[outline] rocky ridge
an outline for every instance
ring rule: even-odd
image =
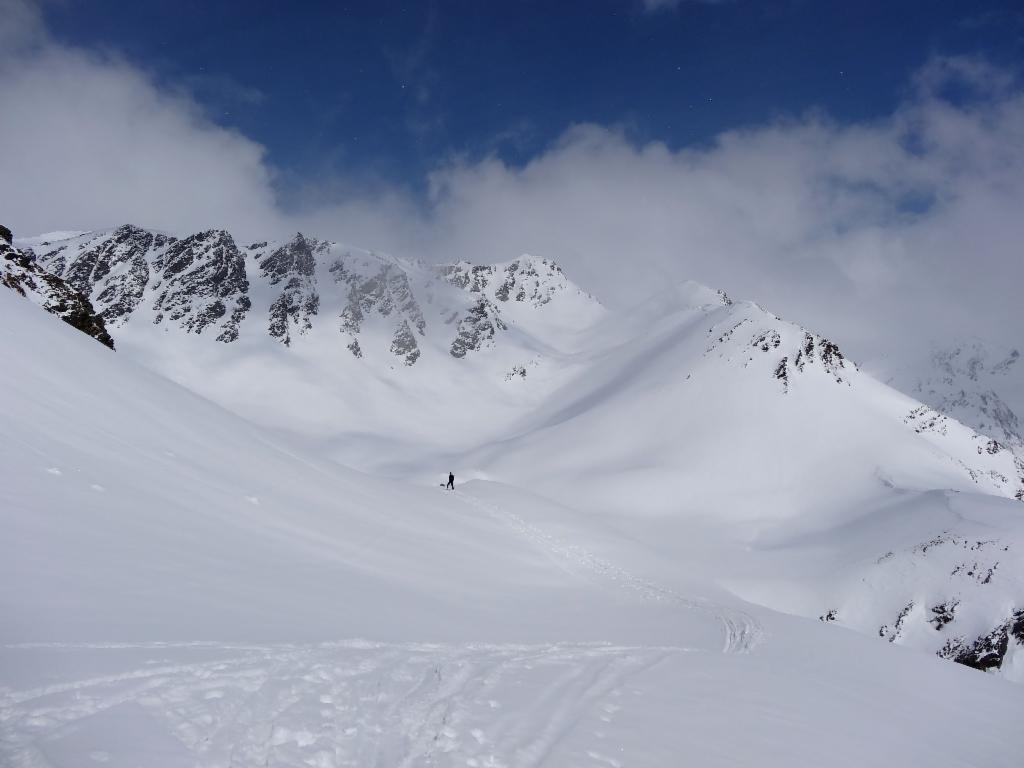
[[[97,313],[89,300],[66,281],[39,266],[31,254],[24,253],[11,244],[10,230],[0,226],[0,283],[35,303],[51,314],[110,348],[114,349],[114,343],[106,328],[103,317]]]
[[[287,346],[291,344],[292,330],[301,335],[312,329],[312,319],[318,312],[320,299],[317,290],[315,270],[317,254],[326,253],[329,248],[328,243],[305,237],[299,232],[292,241],[269,251],[255,251],[261,276],[272,286],[281,285],[281,293],[270,306],[268,332]]]
[[[752,302],[733,302],[725,293],[719,292],[717,303],[729,309],[725,317],[710,328],[707,333],[711,340],[704,352],[704,357],[718,356],[746,368],[760,355],[772,360],[772,376],[779,382],[783,393],[788,393],[793,378],[812,368],[824,373],[838,384],[849,384],[849,374],[859,369],[847,359],[836,344],[826,338],[783,320]]]
[[[184,330],[198,334],[214,324],[220,332],[216,337],[218,341],[229,342],[238,338],[240,324],[251,307],[244,257],[229,234],[222,230],[210,230],[173,242],[151,262],[157,278],[150,287],[156,295],[151,308],[156,312],[152,323],[176,323]],[[109,283],[103,292],[111,290]]]
[[[363,326],[377,320],[388,324],[387,353],[412,367],[424,354],[423,341],[430,331],[449,336],[445,344],[451,357],[459,358],[491,347],[510,324],[503,306],[542,308],[567,293],[583,294],[553,261],[524,257],[503,265],[474,265],[464,262],[433,267],[346,247],[299,233],[285,242],[258,242],[241,249],[227,231],[212,230],[178,238],[127,224],[110,231],[84,233],[31,242],[35,259],[94,301],[105,321],[119,329],[143,313],[155,325],[197,334],[212,333],[216,340],[227,344],[256,331],[244,321],[254,308],[254,295],[269,295],[263,330],[273,339],[288,347],[320,325],[334,323],[351,355],[359,359],[370,350]],[[324,317],[324,305],[336,321]]]

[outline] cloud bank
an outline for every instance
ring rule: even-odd
[[[4,30],[0,35],[0,180],[0,214],[23,234],[48,229],[84,229],[130,221],[176,231],[223,225],[242,228],[274,227],[277,211],[263,147],[232,130],[214,125],[185,90],[162,90],[148,74],[112,53],[87,51],[60,46],[49,38],[35,7],[17,0],[0,1]]]
[[[1020,346],[1024,315],[1020,294],[1024,273],[1024,93],[1013,75],[972,58],[935,58],[907,86],[905,102],[889,116],[864,124],[841,124],[815,113],[725,133],[706,147],[675,149],[658,142],[638,144],[614,126],[577,125],[524,167],[510,167],[495,157],[447,159],[431,174],[426,201],[394,187],[361,192],[342,182],[298,209],[283,209],[276,200],[273,173],[258,142],[213,122],[184,90],[164,90],[145,72],[112,54],[66,48],[52,41],[30,6],[8,2],[0,66],[0,218],[20,233],[114,225],[126,221],[177,232],[224,226],[246,241],[298,229],[367,247],[435,260],[500,261],[526,252],[556,258],[581,285],[612,306],[639,301],[668,282],[693,278],[759,303],[840,341],[861,359],[971,335]]]

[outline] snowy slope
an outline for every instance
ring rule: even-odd
[[[699,765],[906,764],[1012,766],[1019,761],[1024,688],[815,622],[756,609],[722,592],[706,574],[656,574],[666,561],[606,523],[507,486],[473,482],[455,494],[373,478],[311,456],[304,448],[274,437],[123,359],[7,291],[0,293],[0,355],[21,365],[0,377],[0,514],[5,535],[0,540],[0,762],[30,766],[326,765],[669,765],[685,759]]]
[[[599,626],[601,635],[630,637],[629,625],[608,622],[577,583],[528,547],[493,535],[494,524],[481,520],[475,509],[435,488],[400,487],[296,452],[223,410],[77,336],[4,291],[4,356],[21,362],[16,374],[3,376],[3,465],[6,481],[0,495],[6,532],[0,561],[5,585],[5,620],[0,635],[4,641],[212,638],[282,640],[359,636],[389,639],[413,634],[418,640],[441,640],[473,634],[480,641],[552,635],[562,640]],[[507,615],[503,604],[528,600],[534,613],[530,622]],[[561,601],[569,596],[579,608],[566,613]],[[714,621],[706,634],[719,643]]]
[[[1024,681],[1024,513],[1020,503],[1024,463],[1008,449],[863,374],[829,342],[745,302],[734,303],[691,283],[668,291],[610,326],[596,328],[583,375],[561,388],[513,428],[513,437],[472,451],[463,461],[480,476],[532,488],[577,510],[597,515],[665,559],[664,572],[707,570],[707,554],[691,550],[694,538],[704,550],[717,541],[714,577],[745,598],[786,611],[839,623],[882,638]]]
[[[1009,450],[865,375],[828,340],[782,320],[750,302],[733,302],[689,283],[669,291],[625,317],[617,316],[594,328],[587,350],[571,361],[584,372],[559,389],[510,430],[514,437],[482,450],[477,459],[483,471],[517,483],[527,480],[564,501],[583,501],[594,508],[629,508],[654,511],[721,508],[724,494],[734,499],[719,515],[767,521],[819,511],[825,494],[831,504],[854,505],[886,488],[925,490],[940,488],[1018,498],[1024,487],[1024,465]]]

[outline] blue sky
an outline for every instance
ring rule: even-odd
[[[115,50],[165,84],[189,90],[218,124],[234,127],[266,147],[280,194],[300,185],[344,178],[349,183],[383,181],[418,188],[427,172],[455,153],[478,157],[494,152],[508,163],[521,164],[541,152],[575,122],[620,126],[637,141],[660,140],[675,148],[703,143],[725,130],[820,108],[841,122],[888,114],[904,97],[910,75],[933,55],[981,54],[997,65],[1016,68],[1024,58],[1024,9],[1019,2],[932,0],[830,2],[807,0],[655,3],[655,10],[637,0],[386,2],[333,2],[94,0],[88,3],[57,3],[44,7],[49,31],[59,42],[84,48]]]

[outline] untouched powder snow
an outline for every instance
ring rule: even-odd
[[[0,616],[0,764],[16,766],[494,766],[837,765],[1016,766],[1023,751],[1024,687],[831,626],[747,604],[720,587],[721,569],[740,572],[732,557],[736,530],[693,515],[667,517],[652,503],[635,516],[581,503],[595,496],[567,460],[564,485],[543,474],[538,485],[562,505],[507,484],[476,480],[447,493],[434,482],[415,485],[355,472],[318,457],[298,438],[270,434],[109,351],[8,291],[0,293],[0,355],[7,362],[0,380]],[[555,460],[561,429],[587,429],[594,412],[576,400],[558,403],[550,443],[532,445],[540,460]],[[510,442],[505,467],[492,457],[491,474],[513,480],[530,437]],[[805,555],[819,552],[807,516],[789,517],[780,505],[772,515],[787,526],[798,521]],[[776,529],[755,529],[762,550],[795,545]],[[615,401],[599,379],[585,397]],[[921,470],[897,464],[901,481],[922,479]],[[934,449],[947,459],[974,439],[966,432],[959,448]],[[567,498],[580,481],[581,499]],[[950,516],[966,514],[951,501]]]

